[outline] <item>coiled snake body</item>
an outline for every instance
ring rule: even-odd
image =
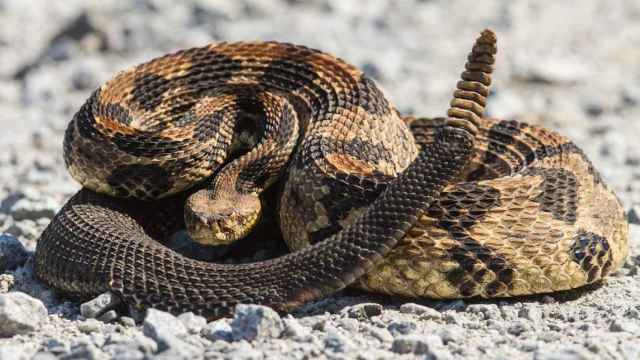
[[[626,256],[628,231],[621,205],[580,150],[567,139],[551,131],[522,123],[482,118],[495,52],[495,35],[487,30],[477,39],[446,118],[402,118],[369,78],[342,60],[306,47],[270,42],[220,44],[173,53],[124,71],[93,93],[68,126],[64,143],[67,169],[84,186],[53,219],[37,244],[35,270],[39,278],[64,292],[85,297],[110,290],[132,306],[163,308],[174,312],[193,311],[211,317],[227,315],[237,303],[261,303],[286,311],[351,284],[373,291],[417,297],[500,297],[565,290],[594,282],[616,269]],[[275,182],[283,184],[278,207],[280,229],[293,253],[264,262],[230,265],[202,262],[182,256],[161,244],[167,234],[186,224],[195,241],[210,244],[229,243],[249,232],[261,214],[260,193]]]

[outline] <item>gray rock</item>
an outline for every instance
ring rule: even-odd
[[[460,325],[462,322],[462,317],[460,316],[456,313],[449,312],[444,314],[443,319],[446,324],[451,324]]]
[[[242,340],[252,341],[261,338],[276,338],[280,336],[284,328],[283,322],[278,314],[272,309],[266,306],[241,304],[235,307],[234,319],[231,324],[232,330],[232,336],[235,341]]]
[[[546,331],[538,334],[538,339],[541,341],[548,343],[552,343],[557,341],[561,339],[563,336],[562,334],[556,331]]]
[[[201,334],[206,338],[212,341],[222,340],[223,341],[229,342],[233,340],[233,335],[231,326],[227,319],[220,319],[209,323],[202,329]]]
[[[31,360],[57,360],[57,359],[56,355],[50,352],[40,351],[39,351],[31,357]]]
[[[215,341],[205,349],[205,353],[204,355],[206,359],[221,357],[221,354],[229,352],[232,348],[238,344],[247,343],[246,341],[242,341],[234,343],[230,343],[222,340]]]
[[[534,359],[537,360],[590,360],[596,358],[585,349],[577,346],[573,346],[561,349],[538,349],[534,354]]]
[[[161,352],[173,346],[179,338],[187,335],[187,328],[176,317],[169,313],[151,308],[148,311],[143,323],[143,334],[153,339],[158,345],[158,350]]]
[[[94,319],[88,319],[78,324],[78,329],[82,332],[87,333],[91,333],[96,332],[101,330],[102,324],[98,321]]]
[[[368,334],[383,343],[389,343],[393,341],[393,336],[386,328],[382,328],[367,324],[363,324],[363,332]]]
[[[132,346],[128,344],[111,344],[103,347],[102,350],[106,353],[113,358],[120,360],[141,360],[145,358],[144,352],[140,351],[136,346]]]
[[[126,316],[122,316],[119,318],[119,322],[124,326],[129,327],[134,327],[136,326],[136,322],[132,317]]]
[[[395,321],[390,323],[387,327],[388,331],[395,337],[402,335],[412,334],[418,328],[415,322],[404,320],[399,321]]]
[[[328,313],[327,313],[320,317],[309,318],[308,320],[310,321],[304,321],[304,323],[307,323],[313,330],[320,331],[326,331],[326,326],[331,324],[331,320]],[[308,319],[301,319],[301,321],[306,320]]]
[[[0,273],[13,269],[24,264],[28,258],[28,253],[20,241],[16,237],[9,234],[4,234],[0,234]]]
[[[446,327],[438,330],[437,333],[445,344],[452,343],[460,342],[464,340],[464,332],[462,328],[456,327]]]
[[[167,348],[154,356],[154,359],[165,359],[169,360],[178,359],[183,359],[188,360],[196,358],[205,351],[191,344],[186,342],[179,339],[171,341],[171,347]]]
[[[517,336],[518,336],[530,329],[530,326],[526,323],[520,320],[514,322],[507,327],[507,332],[512,335]]]
[[[382,315],[383,309],[382,305],[375,303],[362,303],[352,306],[348,307],[342,310],[341,313],[346,314],[348,317],[362,320],[370,318],[374,316]]]
[[[64,354],[66,354],[70,352],[70,345],[66,342],[62,340],[51,338],[52,339],[47,339],[44,344],[45,348],[51,353],[58,356]]]
[[[500,310],[496,304],[471,304],[466,307],[466,311],[477,314],[481,314],[485,320],[494,319],[499,319],[501,318],[500,314]]]
[[[640,102],[640,86],[635,82],[631,82],[623,84],[622,93],[622,99],[625,105],[630,106],[637,106]]]
[[[118,314],[115,310],[110,310],[97,317],[96,319],[102,322],[108,323],[118,319],[119,315]]]
[[[121,303],[121,299],[116,295],[110,292],[106,292],[91,300],[80,305],[80,314],[86,318],[100,318],[101,321],[109,319],[113,316],[108,314],[105,318],[101,317],[105,315],[113,308]]]
[[[187,312],[182,314],[178,316],[178,320],[185,326],[188,332],[192,334],[196,334],[200,333],[203,328],[207,325],[207,320],[203,317],[195,314],[191,312]]]
[[[251,344],[244,340],[240,340],[242,341],[235,342],[228,345],[228,348],[225,348],[224,359],[253,360],[264,359],[265,355],[260,349],[254,348]]]
[[[288,317],[283,319],[284,325],[284,329],[282,333],[282,337],[292,339],[298,341],[311,341],[311,329],[308,328],[300,324],[294,317]]]
[[[529,320],[533,322],[537,322],[541,321],[542,317],[542,312],[537,304],[523,304],[523,307],[519,310],[518,315],[521,319],[522,318]]]
[[[332,327],[327,330],[327,335],[324,339],[323,343],[325,349],[329,350],[336,353],[342,353],[349,352],[356,347],[350,339],[335,328]]]
[[[338,327],[339,327],[349,332],[357,332],[360,326],[360,321],[354,318],[341,318],[336,321]]]
[[[26,345],[13,345],[0,345],[0,360],[27,360],[31,359],[34,354],[35,349],[33,349]]]
[[[624,359],[640,359],[640,346],[639,348],[637,342],[636,338],[631,340],[623,341],[619,344],[619,347]]]
[[[635,333],[640,333],[640,327],[637,323],[627,319],[615,319],[610,325],[609,330],[613,332],[626,332],[634,334]]]
[[[31,241],[36,240],[40,235],[44,229],[45,226],[40,226],[38,221],[28,220],[21,220],[23,221],[14,222],[6,229],[6,233],[13,235],[23,240],[28,240],[29,242],[24,243],[25,247],[31,245]],[[36,248],[35,247],[35,243],[33,243],[32,249]]]
[[[434,320],[442,318],[442,314],[438,311],[432,308],[425,306],[413,303],[406,303],[401,305],[399,309],[400,312],[406,314],[411,314],[418,315],[420,319],[428,320],[429,318]]]
[[[87,343],[90,343],[94,345],[99,348],[101,348],[105,345],[106,341],[106,339],[105,335],[103,331],[99,331],[97,332],[93,332],[89,334],[89,342]],[[120,327],[114,327],[113,331],[122,331],[124,330]]]
[[[401,354],[407,354],[411,353],[419,355],[425,355],[435,357],[435,349],[443,347],[442,339],[436,335],[419,335],[413,334],[411,335],[405,335],[395,338],[392,344],[391,350],[396,353]]]
[[[455,300],[445,301],[440,304],[439,309],[441,311],[457,311],[455,312],[463,311],[466,307],[467,306],[465,302],[460,299]]]
[[[134,347],[146,354],[150,354],[154,353],[158,351],[158,344],[154,340],[143,335],[139,333],[135,333],[137,334],[132,338],[128,336],[125,337],[126,341],[123,343]]]
[[[20,92],[20,83],[16,81],[10,81],[4,80],[0,85],[0,101],[13,102],[19,102]]]
[[[120,344],[127,343],[131,341],[130,337],[125,335],[118,332],[110,332],[106,335],[105,344]],[[144,336],[142,336],[146,339],[149,339]]]
[[[502,304],[498,303],[499,315],[500,316],[496,319],[501,319],[504,321],[514,321],[518,319],[519,317],[518,313],[521,308],[520,303],[515,306],[508,305],[506,304]]]
[[[634,205],[629,211],[627,215],[627,216],[629,223],[634,224],[640,224],[640,205]]]
[[[37,220],[41,218],[52,218],[60,208],[60,206],[57,201],[50,197],[41,195],[36,198],[28,197],[24,197],[15,202],[11,207],[10,212],[15,221],[28,220]]]
[[[48,313],[44,305],[40,300],[33,298],[26,294],[19,292],[11,292],[4,294],[0,294],[0,337],[8,337],[19,334],[25,334],[37,330],[44,321],[46,321]]]
[[[627,309],[624,313],[624,317],[630,319],[640,319],[640,306],[636,306],[638,307]]]
[[[79,344],[72,347],[70,353],[64,355],[59,358],[62,360],[102,360],[106,360],[110,357],[101,350],[91,344]]]

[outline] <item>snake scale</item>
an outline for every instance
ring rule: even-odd
[[[517,121],[483,118],[496,51],[496,34],[486,29],[475,42],[445,118],[402,117],[372,80],[355,67],[331,55],[302,46],[273,42],[224,43],[175,52],[123,71],[94,92],[70,122],[64,137],[64,156],[69,173],[84,186],[53,219],[38,241],[35,260],[36,276],[60,291],[84,298],[109,290],[133,308],[155,307],[177,313],[191,311],[213,318],[228,315],[239,302],[265,304],[285,312],[350,285],[381,293],[430,298],[503,297],[559,291],[595,282],[619,267],[627,254],[628,227],[621,204],[579,148],[553,131]],[[277,222],[291,253],[273,259],[249,264],[220,264],[187,258],[162,245],[168,234],[186,226],[195,242],[212,245],[229,243],[251,232],[265,207],[260,196],[270,186],[278,187]]]

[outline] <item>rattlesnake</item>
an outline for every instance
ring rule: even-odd
[[[84,186],[54,218],[37,243],[35,269],[37,276],[58,290],[85,297],[109,290],[131,306],[160,308],[174,312],[193,311],[213,318],[228,314],[237,303],[261,303],[286,311],[352,284],[368,290],[414,297],[500,297],[566,290],[596,281],[619,267],[627,253],[628,228],[620,202],[604,183],[585,155],[566,138],[551,131],[521,122],[482,118],[496,49],[496,34],[486,29],[474,44],[446,118],[403,118],[369,77],[340,59],[307,47],[275,42],[224,43],[186,50],[160,57],[121,73],[94,92],[70,122],[64,138],[65,163],[71,174]],[[186,225],[194,240],[206,244],[226,244],[249,233],[263,212],[259,194],[271,185],[279,187],[278,222],[284,239],[294,252],[275,259],[248,264],[226,265],[193,260],[178,254],[161,244],[168,234]]]

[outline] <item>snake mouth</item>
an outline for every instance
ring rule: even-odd
[[[230,244],[248,235],[254,228],[260,219],[261,211],[261,206],[259,198],[253,195],[244,195],[238,194],[230,199],[206,199],[200,196],[188,199],[184,209],[185,222],[187,230],[192,240],[200,244],[213,246]]]

